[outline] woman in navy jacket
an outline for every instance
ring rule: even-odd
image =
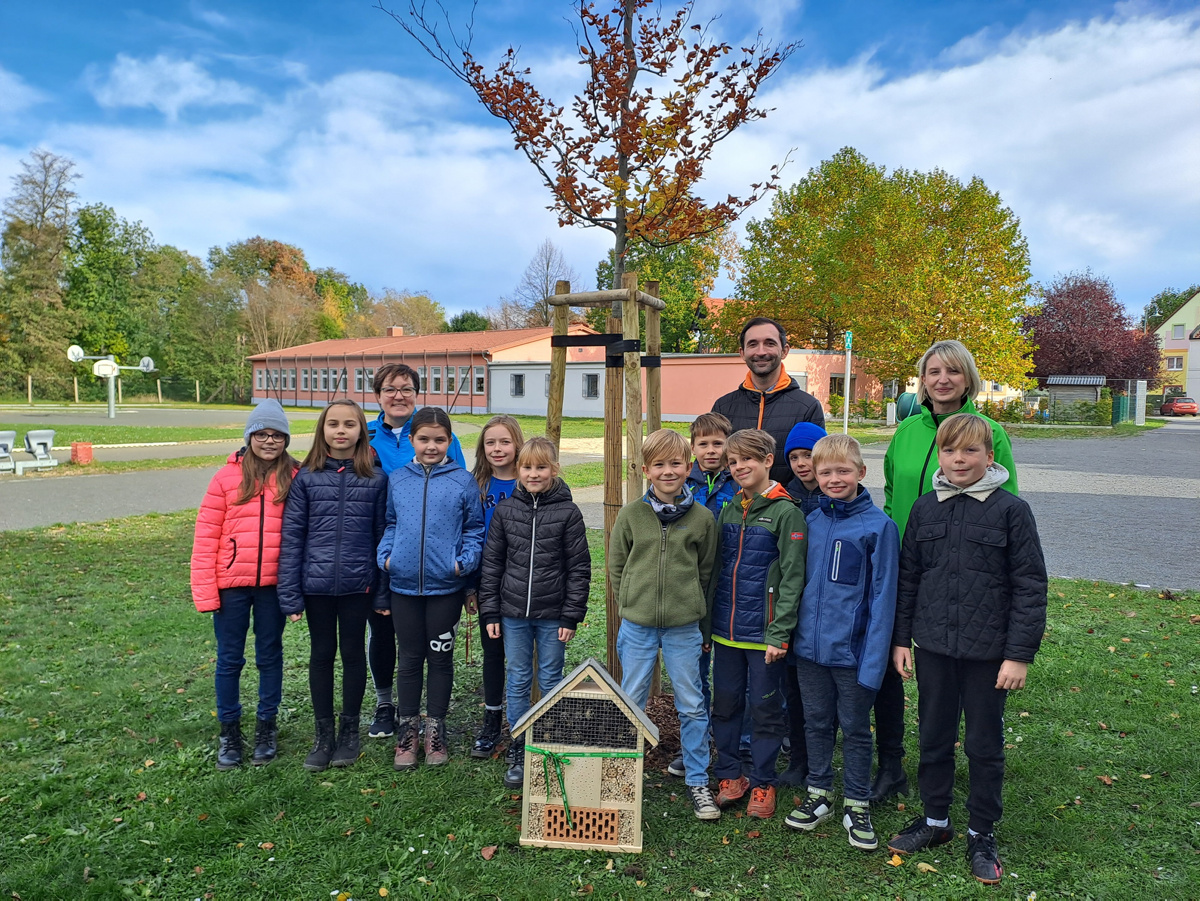
[[[387,588],[375,562],[376,549],[385,529],[387,481],[370,444],[363,410],[350,399],[333,400],[323,411],[317,423],[313,446],[295,479],[283,519],[278,594],[281,610],[294,622],[307,615],[311,642],[309,680],[316,723],[316,741],[304,764],[309,771],[353,764],[359,755],[359,722],[366,681],[365,631],[367,618],[379,591]],[[334,748],[334,661],[340,644],[343,672],[341,728]]]

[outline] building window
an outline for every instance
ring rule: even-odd
[[[435,394],[442,394],[442,369],[439,365],[438,367],[431,367],[431,380],[430,391]]]
[[[456,369],[452,366],[448,366],[446,369],[446,395],[454,395],[456,392]]]
[[[426,394],[428,391],[428,383],[426,377],[426,366],[421,366],[417,368],[420,385],[416,386],[420,394],[423,390]]]
[[[523,397],[525,393],[525,377],[523,373],[515,373],[510,375],[510,395],[514,397]]]
[[[594,399],[599,397],[599,375],[596,373],[585,373],[583,376],[583,397],[586,399]]]
[[[485,367],[474,367],[474,394],[479,395],[484,395],[486,386],[485,381]]]
[[[364,393],[373,392],[375,369],[372,367],[365,370],[365,376]]]
[[[363,393],[363,368],[357,368],[354,370],[355,374],[355,392],[360,394]]]
[[[1001,386],[999,382],[992,382],[992,392],[998,392],[1001,390]]]
[[[464,394],[469,394],[471,389],[471,368],[467,366],[459,367],[459,391]]]
[[[1166,357],[1166,367],[1168,371],[1183,371],[1183,357],[1181,356]]]
[[[321,377],[320,390],[326,392],[329,390],[329,370],[323,367],[320,371]]]
[[[1174,324],[1172,328],[1172,339],[1183,339],[1185,336],[1185,325],[1181,324]]]
[[[550,394],[551,374],[546,372],[545,377],[545,396],[548,398]]]
[[[296,386],[296,368],[288,368],[288,389],[295,392]]]
[[[270,387],[277,390],[280,386],[280,369],[272,369],[270,372],[270,380],[271,382]]]
[[[264,388],[264,369],[256,369],[256,388],[260,390]]]
[[[309,368],[303,368],[300,370],[301,384],[301,388],[304,392],[309,390]]]

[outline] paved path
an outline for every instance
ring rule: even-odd
[[[1014,444],[1022,492],[1037,518],[1049,569],[1053,575],[1138,583],[1180,589],[1200,589],[1200,466],[1200,420],[1187,420],[1135,437],[1123,439],[1017,439]],[[195,508],[214,470],[198,469],[47,478],[0,478],[0,530],[36,527],[61,522],[86,521]],[[602,488],[575,491],[589,527],[603,528]],[[868,471],[865,484],[882,505],[882,444],[864,448]],[[226,452],[229,445],[186,445],[208,455]],[[141,449],[140,456],[150,455],[161,449]]]

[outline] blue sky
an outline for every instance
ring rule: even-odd
[[[512,290],[539,243],[550,237],[591,287],[596,262],[612,244],[605,231],[557,228],[545,191],[503,127],[370,1],[69,3],[0,3],[0,192],[30,149],[44,146],[77,160],[82,202],[105,202],[126,218],[143,220],[157,238],[203,256],[209,247],[259,234],[301,245],[313,266],[334,266],[369,287],[426,290],[451,311],[484,308]],[[803,47],[768,84],[762,99],[776,111],[723,144],[708,170],[707,195],[737,194],[791,152],[785,185],[847,144],[888,168],[945,169],[965,180],[980,175],[1021,218],[1037,280],[1086,266],[1112,279],[1122,300],[1135,312],[1159,289],[1200,283],[1200,11],[1195,3],[980,0],[905,1],[698,0],[696,17],[735,46],[761,29],[772,42],[803,41]],[[578,87],[568,0],[484,0],[476,17],[475,51],[487,62],[513,42],[548,93],[564,102]],[[467,0],[445,0],[452,13],[465,14]],[[763,201],[748,216],[766,215]]]

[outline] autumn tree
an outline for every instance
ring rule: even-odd
[[[208,261],[212,272],[231,275],[240,281],[244,298],[249,354],[260,354],[317,338],[317,328],[322,305],[316,290],[318,276],[310,267],[301,249],[283,242],[256,237],[209,250]]]
[[[1131,380],[1145,379],[1153,385],[1160,376],[1161,358],[1157,336],[1138,329],[1118,299],[1110,280],[1087,271],[1061,275],[1042,292],[1042,302],[1035,311],[1026,316],[1024,326],[1037,346],[1033,356],[1036,377],[1043,379],[1052,375],[1103,375],[1110,379]]]
[[[978,177],[965,184],[940,169],[926,173],[901,169],[888,173],[847,147],[792,187],[776,194],[768,218],[749,222],[737,298],[720,311],[719,330],[732,339],[747,315],[769,315],[783,322],[796,346],[841,349],[846,330],[852,330],[860,361],[880,379],[907,378],[924,349],[937,340],[956,337],[970,347],[986,377],[1014,385],[1025,383],[1030,366],[1028,345],[1020,327],[1029,291],[1029,254],[1017,218]]]
[[[389,288],[379,297],[374,298],[372,317],[377,335],[385,334],[389,326],[403,326],[405,335],[427,335],[445,331],[447,325],[444,307],[425,294],[394,290]]]
[[[1200,284],[1194,284],[1181,292],[1173,288],[1168,288],[1161,291],[1152,298],[1143,309],[1141,324],[1144,329],[1151,332],[1155,331],[1181,307],[1200,291]]]
[[[489,329],[489,320],[482,314],[473,310],[467,310],[453,316],[447,324],[446,332],[466,332],[483,331]]]
[[[317,336],[322,339],[349,337],[349,330],[356,319],[369,314],[371,303],[368,291],[362,284],[351,282],[345,274],[333,268],[315,270],[314,290],[321,304],[317,317]]]
[[[779,168],[773,165],[765,181],[751,185],[747,195],[706,203],[695,193],[716,147],[745,123],[765,118],[768,110],[754,103],[762,84],[800,45],[793,43],[772,48],[760,37],[737,52],[727,43],[711,40],[707,28],[692,22],[694,0],[685,0],[677,11],[664,18],[652,0],[614,0],[606,10],[590,0],[579,0],[574,7],[579,23],[577,51],[588,78],[566,108],[536,88],[511,45],[496,68],[490,70],[472,53],[472,25],[457,30],[440,3],[440,15],[427,15],[425,3],[411,0],[401,13],[382,8],[433,57],[471,88],[487,111],[510,126],[517,147],[532,164],[551,193],[560,224],[603,228],[614,237],[613,285],[619,286],[629,245],[641,242],[661,248],[721,229],[777,184]]]
[[[528,310],[521,302],[511,297],[500,297],[496,304],[485,307],[484,314],[491,329],[502,330],[520,328],[524,328],[528,317]]]

